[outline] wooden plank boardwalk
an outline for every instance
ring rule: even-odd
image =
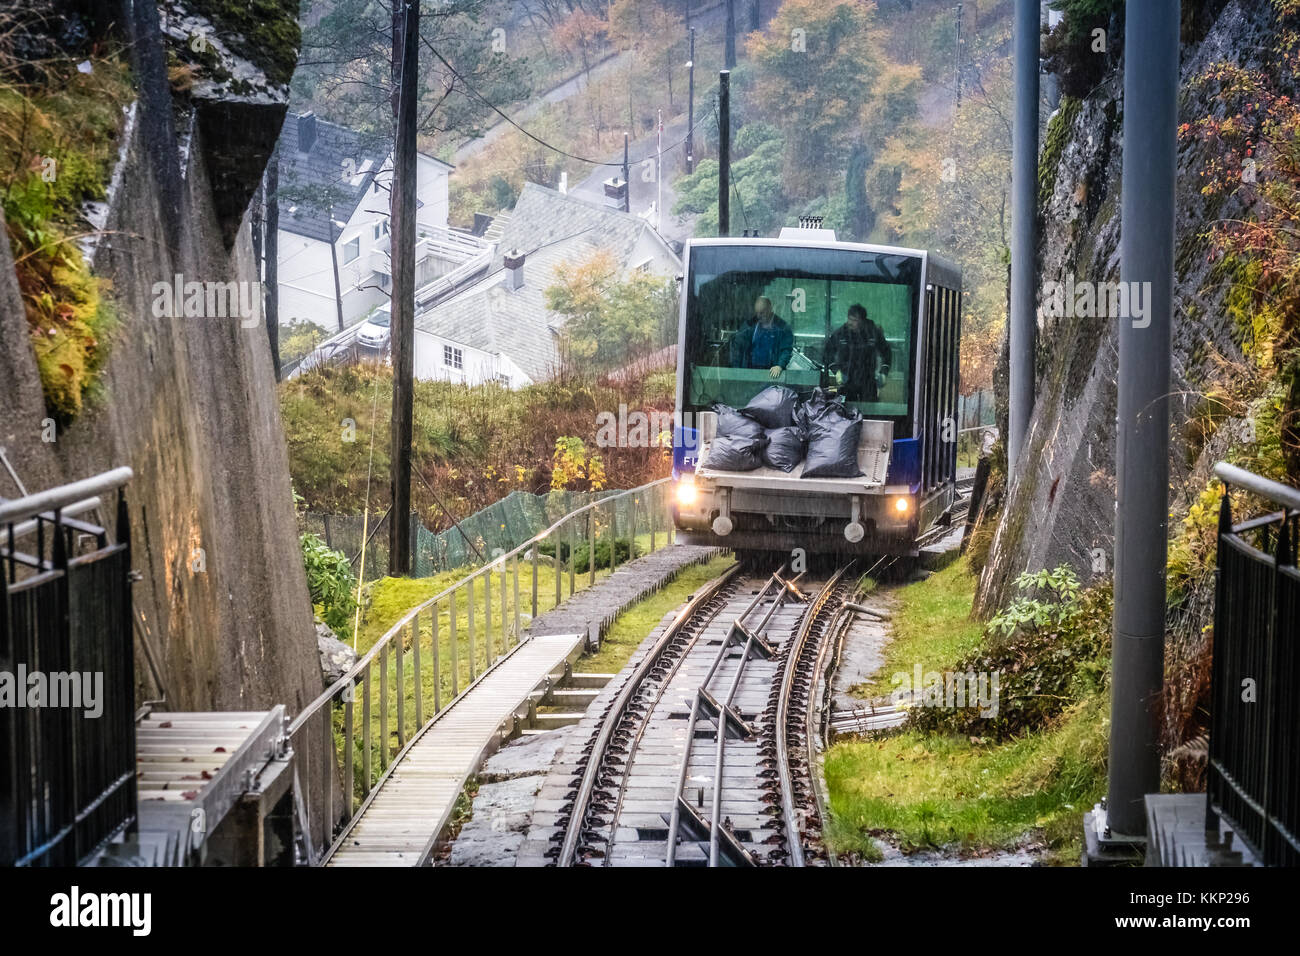
[[[419,866],[426,863],[468,777],[476,771],[483,759],[514,733],[539,697],[562,676],[581,653],[587,636],[583,633],[537,635],[519,645],[444,710],[408,746],[376,788],[325,865],[331,866]]]

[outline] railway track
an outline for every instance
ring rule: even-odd
[[[811,580],[779,570],[765,577],[739,565],[700,591],[664,630],[609,705],[576,771],[554,850],[556,865],[733,865],[737,866],[802,865],[829,861],[820,841],[822,806],[812,748],[819,730],[821,674],[844,603],[857,582],[848,566]]]

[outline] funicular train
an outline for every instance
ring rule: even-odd
[[[961,317],[961,270],[954,263],[926,251],[836,241],[834,232],[803,223],[798,229],[783,229],[779,237],[698,239],[688,242],[681,293],[673,467],[675,524],[682,543],[721,545],[741,552],[804,549],[814,554],[916,555],[919,535],[950,520],[956,496],[957,419]],[[741,409],[774,384],[788,387],[803,399],[841,402],[846,413],[862,419],[858,440],[856,477],[808,477],[804,461],[788,471],[767,464],[741,471],[710,467],[709,451],[718,441],[719,410]]]

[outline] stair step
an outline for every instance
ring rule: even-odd
[[[583,688],[602,688],[617,675],[613,674],[596,673],[573,673],[565,682],[565,687],[574,689]]]
[[[600,692],[598,688],[579,688],[575,689],[559,688],[551,691],[547,699],[548,704],[554,706],[564,706],[573,709],[584,709],[592,703]]]
[[[581,712],[561,712],[557,713],[539,713],[536,717],[534,723],[535,728],[545,730],[554,729],[579,723],[585,715]]]

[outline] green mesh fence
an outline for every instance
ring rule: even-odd
[[[422,577],[453,569],[479,565],[516,548],[563,517],[595,500],[599,501],[622,494],[618,489],[598,492],[556,491],[541,495],[518,491],[438,533],[425,528],[414,516],[410,519],[413,545],[412,576]],[[635,508],[637,532],[647,534],[651,509],[658,534],[667,531],[664,485],[642,489],[640,494],[626,495],[596,510],[596,532],[602,541],[607,534],[611,508],[615,509],[619,539],[627,539]],[[363,541],[363,516],[308,513],[300,517],[300,532],[317,534],[330,546],[351,558],[354,572],[360,572],[360,553]],[[365,555],[364,579],[368,582],[388,575],[389,533],[386,520],[380,525],[382,516],[372,516],[365,531],[370,540]],[[575,545],[580,548],[592,529],[586,521],[574,529]]]

